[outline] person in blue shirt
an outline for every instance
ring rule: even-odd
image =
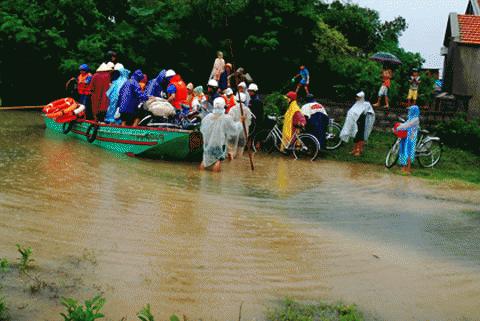
[[[297,83],[296,91],[297,95],[299,90],[302,86],[303,87],[307,95],[310,94],[309,89],[310,78],[308,69],[303,65],[301,65],[300,68],[299,73],[292,78],[292,82],[293,84],[296,80],[296,79],[300,77],[301,78],[298,84]]]

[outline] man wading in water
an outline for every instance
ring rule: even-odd
[[[199,169],[202,170],[211,167],[214,172],[221,172],[221,161],[226,158],[227,148],[227,138],[239,135],[243,129],[242,124],[245,120],[245,116],[241,116],[239,122],[235,122],[230,115],[225,114],[225,108],[226,104],[223,97],[217,97],[213,103],[213,112],[207,115],[202,121],[200,130],[203,136],[203,159]]]

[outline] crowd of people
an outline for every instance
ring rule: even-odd
[[[201,122],[201,130],[204,143],[204,154],[200,169],[211,168],[215,171],[220,171],[222,160],[235,158],[241,156],[250,136],[250,126],[254,118],[257,130],[263,127],[265,118],[262,100],[259,95],[259,87],[242,67],[233,72],[233,64],[225,62],[222,52],[217,53],[205,90],[202,85],[195,86],[191,83],[186,84],[182,77],[172,69],[162,69],[156,77],[148,81],[147,75],[138,69],[132,73],[121,64],[116,53],[110,50],[106,63],[102,63],[92,75],[88,65],[82,64],[79,68],[79,76],[69,82],[76,80],[77,100],[86,107],[86,118],[93,121],[126,126],[137,126],[143,111],[138,107],[152,99],[162,98],[177,110],[177,113],[189,113],[196,112],[207,106],[211,107]],[[296,131],[307,130],[317,138],[322,149],[326,146],[326,134],[329,121],[328,115],[324,107],[316,101],[309,88],[310,76],[308,69],[302,64],[297,75],[292,78],[292,84],[299,78],[295,91],[288,92],[285,96],[289,106],[284,114],[282,138],[287,143]],[[385,97],[385,106],[389,107],[388,94],[392,72],[385,68],[382,73],[382,82],[377,103],[372,106],[365,98],[365,92],[359,92],[356,96],[356,102],[347,113],[346,120],[339,136],[345,142],[354,139],[354,146],[351,152],[354,156],[362,155],[365,143],[368,139],[375,121],[375,114],[373,106],[380,106],[381,99]],[[417,98],[420,81],[418,71],[414,69],[410,81],[408,121],[393,131],[408,131],[407,138],[402,140],[400,152],[400,163],[408,173],[414,160],[416,134],[419,126],[419,108],[415,104]],[[299,106],[297,98],[300,89],[305,90],[306,102],[303,106]]]
[[[201,130],[203,134],[205,155],[202,167],[206,168],[212,166],[211,160],[215,159],[218,161],[227,157],[231,159],[242,155],[253,118],[258,128],[262,126],[264,117],[263,104],[258,93],[259,87],[242,67],[233,72],[233,65],[225,62],[222,52],[218,51],[205,90],[202,85],[196,86],[192,83],[186,83],[181,76],[172,69],[162,69],[156,77],[149,80],[140,68],[132,72],[119,62],[117,53],[109,50],[106,60],[92,73],[88,64],[79,65],[79,75],[67,81],[66,89],[85,107],[85,119],[101,123],[137,127],[142,117],[146,115],[146,110],[140,106],[157,99],[166,102],[175,109],[177,115],[189,115],[203,110],[208,111],[201,124]],[[220,165],[219,161],[214,169],[219,171]]]
[[[118,60],[116,52],[110,51],[107,59],[92,73],[87,64],[82,64],[79,68],[79,75],[68,82],[66,87],[73,87],[76,83],[75,98],[86,107],[86,119],[99,122],[129,126],[137,126],[143,112],[139,105],[155,97],[163,98],[179,111],[184,112],[190,112],[198,110],[203,105],[207,103],[213,106],[213,101],[220,96],[226,101],[226,113],[243,99],[242,103],[246,108],[250,108],[254,117],[261,123],[263,116],[263,106],[258,95],[258,88],[249,74],[245,72],[243,68],[238,68],[234,73],[232,63],[225,63],[222,52],[218,52],[205,90],[203,86],[195,86],[191,83],[186,83],[181,76],[172,69],[164,69],[154,78],[148,81],[148,76],[139,69],[132,72],[124,67]]]

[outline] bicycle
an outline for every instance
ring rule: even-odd
[[[336,122],[331,118],[328,125],[326,135],[326,149],[329,150],[334,150],[338,148],[342,145],[342,141],[340,137],[340,134],[342,127]]]
[[[420,129],[418,130],[419,136],[417,140],[416,149],[416,158],[421,166],[425,168],[431,168],[435,166],[439,162],[443,152],[443,145],[441,142],[439,137],[429,136],[430,132],[428,130]],[[385,165],[386,168],[392,168],[397,162],[399,157],[400,143],[401,139],[397,138],[388,152],[386,156]],[[399,118],[400,121],[404,122],[404,119]]]
[[[274,127],[270,130],[264,129],[255,134],[252,143],[254,152],[259,151],[270,153],[275,149],[284,154],[288,154],[290,151],[294,155],[295,159],[309,159],[313,162],[317,157],[320,149],[320,145],[316,137],[307,133],[298,133],[296,130],[289,141],[285,141],[280,127],[280,123],[283,117],[267,116],[270,120],[276,121]]]

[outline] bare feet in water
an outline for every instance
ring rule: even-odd
[[[222,162],[218,161],[213,165],[212,170],[214,172],[220,172],[221,170],[221,163]]]

